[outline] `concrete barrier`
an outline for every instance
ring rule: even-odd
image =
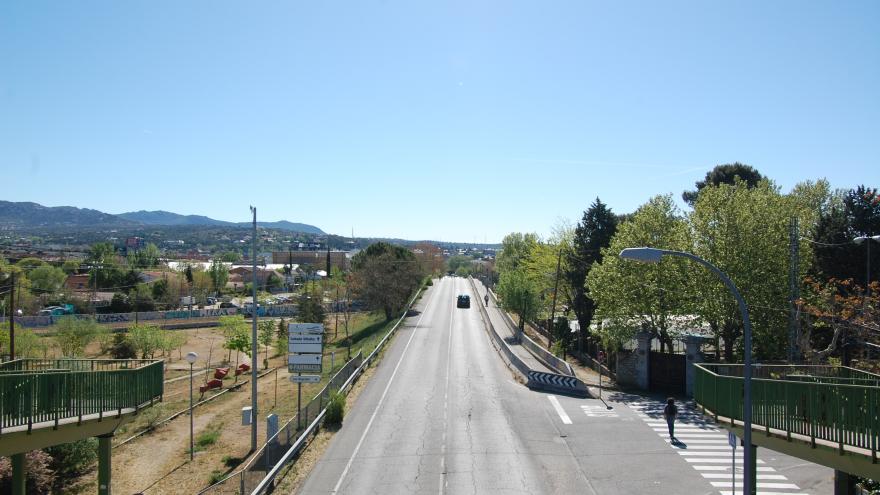
[[[496,347],[501,350],[501,354],[508,366],[523,378],[530,389],[535,389],[570,395],[585,396],[589,394],[586,384],[574,376],[574,372],[567,363],[561,368],[566,370],[568,374],[547,373],[529,368],[500,336],[492,324],[485,307],[478,303],[481,315]],[[505,320],[512,328],[516,328],[506,313],[502,312]],[[475,294],[479,293],[473,278],[469,279]],[[494,293],[487,289],[490,296],[497,306],[497,299]],[[537,345],[526,336],[520,333],[516,333],[523,336],[523,343],[526,339],[537,347]]]

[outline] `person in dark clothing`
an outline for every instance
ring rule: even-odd
[[[486,307],[488,307],[489,297],[488,292],[484,297]]]
[[[677,415],[678,411],[673,398],[668,398],[666,406],[664,408],[663,413],[667,423],[670,438],[673,442],[677,441],[674,435],[674,422]]]

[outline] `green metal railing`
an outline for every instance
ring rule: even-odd
[[[30,429],[36,423],[52,421],[56,426],[61,419],[77,418],[81,421],[84,416],[96,414],[100,417],[109,412],[136,409],[162,399],[163,392],[163,360],[88,360],[66,359],[55,360],[23,359],[0,364],[0,434],[7,428],[25,425]]]
[[[767,431],[773,429],[786,432],[788,439],[794,434],[809,437],[812,445],[819,439],[836,443],[841,451],[847,446],[871,450],[872,459],[876,459],[880,433],[880,376],[845,367],[819,366],[755,365],[753,369],[752,390],[752,424]],[[709,409],[716,419],[720,416],[734,420],[743,420],[743,365],[709,364],[695,365],[694,399],[704,410]]]

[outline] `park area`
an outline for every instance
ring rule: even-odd
[[[96,333],[71,345],[63,335],[39,336],[43,341],[36,344],[50,356],[71,350],[65,346],[77,345],[76,354],[90,359],[121,357],[120,353],[165,359],[163,401],[142,410],[135,418],[118,429],[113,440],[112,471],[113,489],[121,493],[196,493],[234,472],[250,455],[250,426],[242,426],[242,408],[251,404],[251,374],[249,369],[237,374],[238,366],[250,364],[251,322],[239,316],[221,317],[220,327],[173,330],[139,326],[120,332]],[[297,387],[288,380],[286,328],[291,319],[267,319],[258,321],[258,446],[266,441],[266,415],[275,413],[282,425],[297,414]],[[320,383],[302,384],[302,407],[321,390],[332,375],[361,350],[368,354],[392,326],[382,313],[349,313],[347,324],[345,314],[328,314],[325,320],[325,340],[322,379]],[[97,470],[93,455],[88,455],[90,439],[59,453],[43,472],[54,493],[92,493],[96,491]],[[190,463],[189,442],[190,365],[184,358],[189,351],[199,354],[193,366],[194,400],[194,459]],[[207,388],[209,381],[218,377],[217,368],[229,368],[219,387]],[[346,326],[351,337],[346,340]]]

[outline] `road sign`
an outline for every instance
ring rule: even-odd
[[[728,442],[731,447],[735,449],[737,444],[737,439],[736,435],[732,432],[728,432]]]
[[[300,333],[290,333],[288,338],[289,344],[321,344],[323,340],[323,334],[304,333]]]
[[[289,343],[288,349],[290,353],[314,353],[321,354],[323,350],[321,343]]]
[[[304,333],[319,334],[323,334],[323,325],[315,323],[290,323],[288,326],[288,333]]]
[[[289,380],[293,383],[316,383],[320,382],[321,376],[319,375],[290,375]]]
[[[288,356],[288,368],[290,372],[322,372],[322,354],[299,354]]]

